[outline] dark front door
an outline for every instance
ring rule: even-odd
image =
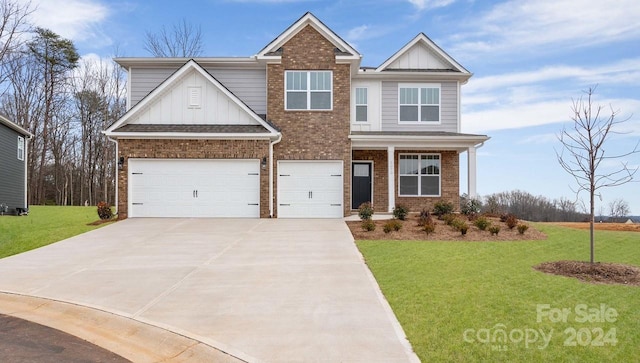
[[[363,203],[372,201],[372,163],[363,163],[353,162],[352,167],[352,208],[356,209]]]

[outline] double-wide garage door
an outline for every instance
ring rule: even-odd
[[[129,216],[134,217],[239,217],[260,218],[260,168],[258,160],[236,160],[152,159],[129,159],[128,163],[129,175]]]
[[[278,166],[278,218],[342,218],[344,213],[343,202],[343,161],[279,161]]]

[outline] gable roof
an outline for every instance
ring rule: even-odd
[[[229,128],[203,127],[188,127],[184,128],[158,127],[125,127],[133,124],[137,117],[144,114],[158,100],[163,97],[165,92],[170,91],[174,86],[178,85],[189,72],[194,72],[202,77],[218,91],[228,98],[234,105],[238,107],[247,119],[254,125],[265,131],[261,133],[257,133],[253,131],[246,133],[255,136],[258,134],[263,135],[267,134],[271,137],[276,137],[279,133],[277,129],[257,114],[241,100],[201,66],[195,60],[191,59],[170,76],[103,132],[108,136],[132,136],[136,133],[151,133],[155,134],[159,132],[170,133],[176,133],[176,136],[184,137],[187,134],[199,134],[200,137],[205,136],[213,136],[213,134],[224,134],[228,136],[228,132]],[[243,133],[244,128],[233,128],[239,133]],[[146,125],[155,125],[153,123]]]
[[[257,53],[256,58],[261,59],[280,59],[281,55],[280,48],[301,30],[307,26],[311,26],[322,35],[337,48],[336,55],[336,60],[360,60],[362,57],[360,53],[324,24],[310,12],[306,12],[303,16],[290,26],[282,33]]]
[[[424,47],[421,51],[423,56],[430,57],[431,63],[437,65],[433,68],[413,68],[410,70],[438,71],[448,71],[457,72],[470,75],[471,73],[432,41],[432,40],[423,33],[419,34],[382,64],[375,70],[377,72],[393,70],[408,70],[399,67],[399,61],[404,59],[408,61],[409,54],[414,50]]]
[[[4,125],[9,128],[28,138],[30,138],[34,136],[30,132],[11,121],[5,116],[1,114],[0,115],[0,124]]]

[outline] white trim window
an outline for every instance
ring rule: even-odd
[[[365,87],[357,87],[355,90],[355,122],[368,122],[368,89]]]
[[[436,197],[441,195],[441,154],[399,154],[399,175],[398,192],[399,196],[431,196]]]
[[[440,84],[399,84],[398,92],[399,108],[399,122],[402,123],[440,123],[440,112],[441,108],[440,101]]]
[[[24,161],[25,153],[25,141],[24,137],[20,136],[18,136],[17,143],[17,156],[18,160],[23,161]]]
[[[285,110],[332,110],[332,71],[285,71]]]

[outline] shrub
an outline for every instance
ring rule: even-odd
[[[454,214],[446,214],[440,219],[444,220],[445,224],[451,226],[454,221],[458,219],[457,218]]]
[[[361,220],[365,221],[366,220],[370,220],[375,211],[373,209],[370,202],[365,202],[360,205],[358,209],[358,214],[361,219]]]
[[[482,216],[480,216],[475,220],[474,225],[478,228],[483,231],[487,229],[491,224],[491,223],[486,217]]]
[[[506,218],[505,222],[508,228],[511,229],[512,229],[518,225],[518,220],[515,215],[511,214],[509,214]]]
[[[517,227],[518,232],[522,235],[528,230],[529,226],[525,224],[519,224]]]
[[[405,218],[409,211],[409,209],[403,205],[397,204],[393,210],[393,214],[394,218],[401,220],[405,220]]]
[[[390,220],[385,223],[383,227],[383,232],[388,233],[392,231],[399,231],[402,227],[402,223],[398,220],[393,219],[395,220]]]
[[[423,227],[423,229],[426,233],[428,235],[435,232],[436,226],[434,222],[430,217],[425,223]]]
[[[363,219],[361,225],[363,230],[368,231],[373,231],[376,229],[376,225],[374,221],[370,219]]]
[[[107,220],[112,218],[113,217],[113,213],[111,207],[107,202],[102,201],[97,204],[97,211],[98,215],[101,220]]]
[[[492,226],[488,227],[488,231],[492,234],[490,235],[498,235],[499,231],[500,231],[500,227],[498,226]]]
[[[469,227],[466,222],[462,221],[463,222],[458,225],[458,231],[460,231],[463,236],[466,235],[467,232]]]
[[[428,221],[431,221],[433,224],[432,218],[430,213],[427,209],[423,209],[420,213],[418,217],[418,226],[425,226]]]
[[[444,201],[440,201],[434,204],[434,214],[436,214],[437,215],[440,220],[444,215],[452,213],[454,211],[454,207],[452,203]]]
[[[465,215],[468,215],[477,214],[480,212],[482,204],[480,200],[476,199],[469,199],[461,205],[461,213]]]

